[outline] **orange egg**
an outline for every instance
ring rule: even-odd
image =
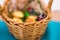
[[[32,15],[30,16],[26,19],[26,22],[36,22],[37,16]]]
[[[27,19],[26,22],[32,23],[30,22],[35,22],[35,20],[29,19]]]

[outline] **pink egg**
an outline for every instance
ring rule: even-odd
[[[42,18],[38,17],[37,20],[38,21],[42,20]]]

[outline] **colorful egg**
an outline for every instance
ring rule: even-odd
[[[33,12],[33,10],[30,6],[29,8],[28,6],[27,11],[32,12]]]
[[[43,13],[41,13],[39,17],[41,18],[45,18],[47,15]]]
[[[32,15],[34,15],[38,16],[40,14],[36,12],[33,8],[29,7],[28,9],[27,7],[27,11]]]
[[[24,16],[26,19],[29,15],[30,17],[30,13],[26,11],[24,12]]]
[[[39,21],[43,19],[47,16],[46,14],[42,13],[37,19],[37,21]]]
[[[35,22],[35,20],[29,19],[28,19],[24,22],[32,23],[30,22]]]
[[[26,22],[36,22],[36,20],[37,16],[32,15],[30,16],[26,19]]]
[[[39,21],[43,19],[39,17],[38,18],[37,16],[37,21]]]
[[[21,19],[17,18],[13,18],[14,21],[19,23],[23,23],[23,21]]]
[[[35,15],[35,11],[33,9],[29,11],[31,15]]]
[[[27,11],[31,10],[31,7],[29,7],[28,6]]]
[[[45,14],[42,15],[43,19],[44,18],[48,16]]]
[[[15,11],[11,14],[15,17],[18,18],[23,18],[24,16],[23,12],[21,11]]]

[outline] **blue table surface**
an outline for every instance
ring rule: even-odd
[[[56,22],[51,20],[48,24],[46,31],[41,40],[60,40],[60,22]],[[0,40],[16,40],[16,39],[9,31],[7,26],[4,21],[0,20]]]

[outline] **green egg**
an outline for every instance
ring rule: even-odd
[[[24,16],[26,19],[29,15],[30,17],[30,13],[26,11],[24,12]]]

